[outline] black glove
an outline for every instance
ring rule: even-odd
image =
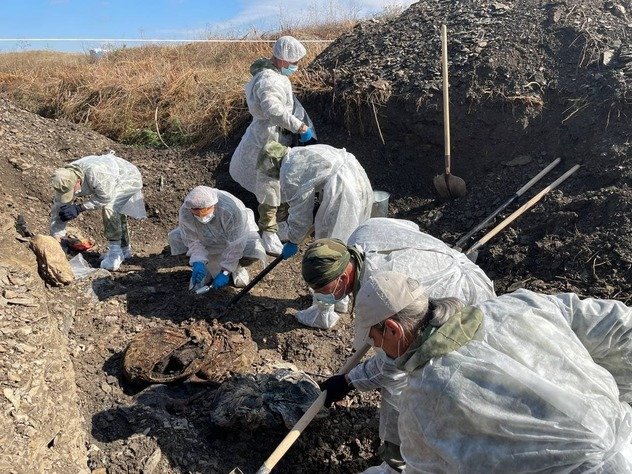
[[[64,222],[69,221],[76,218],[79,214],[85,210],[81,204],[78,205],[74,204],[65,204],[60,207],[59,214],[60,219]]]
[[[327,391],[327,393],[324,405],[328,408],[334,402],[342,400],[354,387],[346,379],[344,374],[340,375],[336,375],[329,378],[320,384],[319,385],[321,391]]]

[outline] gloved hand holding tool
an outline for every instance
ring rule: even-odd
[[[191,278],[190,287],[193,288],[197,285],[201,284],[204,280],[207,274],[206,266],[204,262],[199,261],[192,264],[192,273]]]
[[[326,392],[326,397],[324,402],[324,406],[329,407],[335,402],[339,401],[345,398],[350,391],[354,389],[353,385],[348,380],[346,374],[339,374],[331,377],[319,384],[321,391]]]
[[[213,288],[218,289],[222,288],[228,284],[230,279],[229,272],[225,270],[223,270],[217,274],[214,279],[212,284]]]
[[[320,410],[328,397],[328,391],[324,391],[313,403],[273,452],[258,470],[256,474],[269,474],[281,458],[285,454],[307,426]],[[359,363],[370,347],[367,343],[365,346],[351,355],[339,371],[338,375],[346,374]],[[331,382],[331,385],[335,385],[342,386],[341,382]],[[232,472],[239,472],[237,467]]]
[[[283,246],[281,255],[284,261],[290,258],[298,253],[299,248],[298,244],[288,241]]]
[[[66,222],[76,218],[81,212],[85,211],[84,205],[78,204],[65,204],[60,207],[59,214],[61,221]]]

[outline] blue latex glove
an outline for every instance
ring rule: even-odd
[[[207,274],[206,266],[204,262],[194,262],[192,265],[192,275],[191,280],[193,285],[198,285],[196,284],[202,283]]]
[[[60,207],[59,211],[59,215],[60,219],[64,222],[69,221],[76,218],[80,213],[84,211],[83,205],[69,204],[65,204]]]
[[[297,244],[288,241],[283,246],[281,255],[285,261],[298,253],[299,247]]]
[[[313,131],[311,127],[310,126],[307,130],[299,135],[299,142],[304,143],[308,142],[310,140],[314,137]]]
[[[229,275],[224,273],[224,270],[216,275],[213,281],[213,288],[218,289],[219,289],[225,286],[229,283]]]

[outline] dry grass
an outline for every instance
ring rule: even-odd
[[[202,144],[223,138],[250,118],[245,105],[243,86],[250,78],[249,67],[254,59],[270,56],[271,43],[193,43],[179,46],[146,46],[116,50],[97,62],[91,62],[86,55],[49,52],[27,52],[0,54],[0,90],[22,106],[39,114],[85,124],[104,135],[123,142],[159,146],[162,140],[169,144]],[[352,21],[285,32],[306,39],[332,39],[353,26]],[[325,85],[299,72],[292,79],[298,88],[321,88]],[[326,47],[327,43],[308,43],[308,55],[300,65],[305,66]]]

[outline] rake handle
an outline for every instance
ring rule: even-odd
[[[450,153],[450,129],[449,98],[448,69],[447,46],[447,29],[446,25],[441,25],[442,64],[443,93],[444,137],[445,174],[446,176],[450,175],[451,162]]]
[[[478,225],[462,237],[455,243],[455,247],[459,248],[464,243],[474,234],[484,227],[497,215],[525,192],[537,182],[561,161],[561,158],[556,158],[555,160],[535,176],[521,188],[510,198],[506,201],[493,212],[483,221]]]
[[[533,197],[527,202],[500,223],[465,252],[466,255],[474,252],[487,242],[522,214],[538,202],[544,195],[564,181],[580,167],[580,165],[575,165],[556,180]]]
[[[324,405],[327,393],[325,389],[318,397],[268,458],[258,470],[256,474],[268,474],[289,449],[304,430]],[[355,367],[366,353],[370,346],[367,344],[361,349],[357,351],[349,357],[343,366],[336,375],[345,374]]]

